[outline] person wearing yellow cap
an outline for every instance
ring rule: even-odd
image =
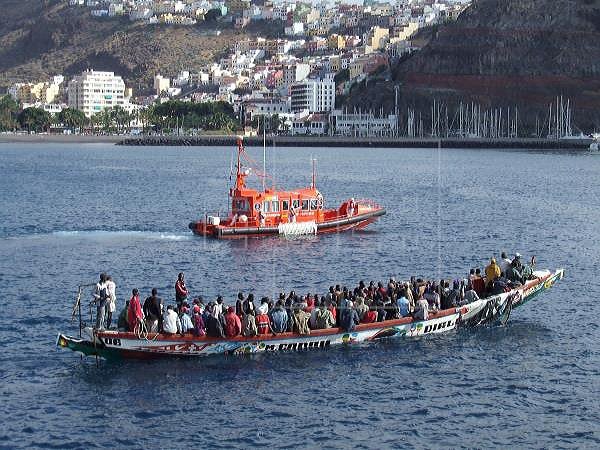
[[[494,280],[500,277],[501,273],[501,270],[494,257],[492,257],[489,265],[485,268],[486,280],[486,287],[489,289]]]

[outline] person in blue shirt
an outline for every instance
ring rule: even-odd
[[[403,290],[402,292],[401,290],[399,298],[397,300],[397,304],[400,311],[400,315],[403,317],[406,317],[410,315],[410,303],[408,299],[406,298],[406,294]]]
[[[282,333],[287,331],[288,323],[288,315],[281,300],[278,300],[274,308],[271,313],[271,327],[274,333]]]

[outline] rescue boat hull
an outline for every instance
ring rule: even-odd
[[[388,338],[408,338],[449,332],[459,327],[469,327],[500,322],[505,323],[512,309],[521,306],[542,292],[552,287],[555,282],[563,278],[565,270],[559,269],[554,272],[536,272],[538,278],[528,281],[524,286],[506,293],[480,300],[460,307],[448,309],[431,315],[428,320],[420,321],[409,317],[401,319],[369,324],[359,324],[354,331],[346,332],[338,328],[311,331],[310,335],[301,335],[290,333],[221,339],[216,338],[157,334],[151,334],[143,338],[131,332],[109,331],[97,331],[89,327],[84,328],[81,338],[58,334],[57,345],[88,356],[96,356],[108,359],[152,359],[170,357],[204,356],[222,354],[238,355],[280,351],[298,351],[327,348],[334,345],[348,345]]]
[[[282,234],[278,226],[250,226],[246,227],[240,226],[212,225],[208,225],[201,221],[192,222],[187,226],[195,235],[220,238],[258,237],[261,236],[274,236]],[[340,217],[332,220],[316,223],[316,234],[336,233],[345,231],[362,229],[374,222],[380,217],[386,214],[385,208],[381,208],[376,210],[350,216]]]

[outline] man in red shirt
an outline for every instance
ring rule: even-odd
[[[182,272],[178,274],[178,279],[175,285],[175,294],[177,307],[179,311],[183,302],[186,301],[189,293],[186,287],[184,279],[184,273]]]

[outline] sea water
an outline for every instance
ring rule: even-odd
[[[374,199],[386,207],[388,214],[362,232],[290,239],[271,238],[216,241],[192,236],[186,225],[209,212],[226,211],[232,156],[230,148],[130,148],[99,144],[55,145],[1,144],[0,149],[0,403],[2,448],[95,448],[448,447],[599,447],[600,414],[599,271],[600,263],[600,157],[584,153],[478,150],[285,148],[267,150],[268,186],[287,187],[309,186],[311,178],[311,158],[317,158],[318,184],[327,206],[334,207],[349,197]],[[436,279],[465,277],[471,267],[485,267],[488,258],[503,251],[537,257],[539,268],[566,268],[566,278],[534,301],[514,312],[507,326],[455,332],[413,340],[391,341],[305,352],[139,362],[100,362],[54,347],[57,331],[77,334],[77,323],[70,320],[77,285],[95,281],[102,270],[112,275],[117,285],[119,311],[135,286],[145,298],[155,286],[168,304],[174,302],[174,281],[183,270],[191,293],[211,300],[220,293],[230,305],[238,292],[274,296],[281,292],[324,293],[332,283],[353,287],[361,280],[407,279],[413,275]],[[260,169],[262,149],[248,149]],[[91,298],[83,296],[84,314]]]

